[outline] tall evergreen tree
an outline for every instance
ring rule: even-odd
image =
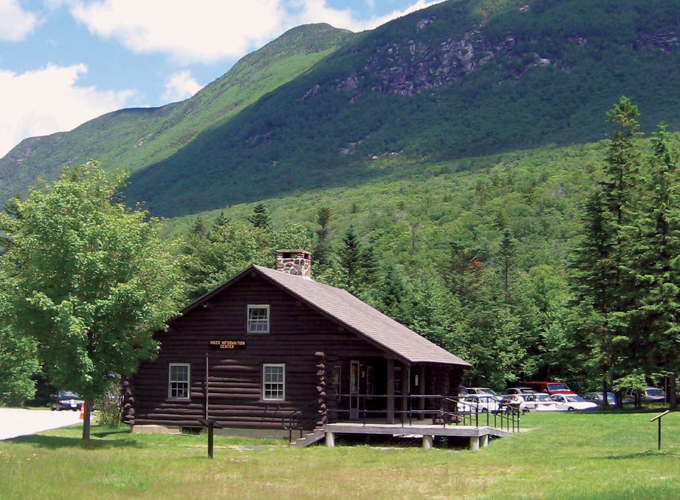
[[[589,195],[584,205],[581,239],[574,255],[571,278],[579,311],[577,329],[578,336],[576,342],[580,347],[582,358],[586,364],[602,382],[603,392],[608,392],[612,379],[611,369],[614,363],[614,357],[612,341],[613,333],[609,323],[610,315],[617,302],[618,282],[618,273],[615,256],[617,236],[615,217],[607,208],[606,195],[599,187]]]
[[[271,221],[269,213],[265,205],[259,202],[253,209],[253,214],[248,217],[249,222],[256,228],[262,229],[266,231],[271,230]]]
[[[343,274],[345,288],[355,295],[360,289],[362,255],[363,249],[360,241],[355,232],[353,225],[350,225],[343,238],[342,243],[338,251],[338,261]]]
[[[646,209],[638,219],[634,250],[636,281],[636,300],[632,314],[638,336],[636,345],[649,371],[658,371],[669,377],[672,409],[678,408],[675,392],[675,379],[680,370],[680,357],[677,349],[680,344],[680,276],[677,271],[680,266],[680,194],[678,190],[678,154],[664,125],[660,125],[651,142],[653,153],[651,160],[651,189],[645,203]]]
[[[615,376],[623,374],[636,363],[630,359],[635,357],[628,313],[635,291],[634,277],[630,271],[630,228],[635,218],[635,207],[643,180],[640,174],[640,151],[635,139],[641,137],[637,120],[639,112],[627,97],[623,97],[607,115],[607,121],[618,126],[609,141],[603,169],[603,179],[586,201],[584,208],[582,239],[574,263],[574,276],[576,293],[580,308],[591,313],[583,315],[579,330],[581,334],[577,341],[601,377],[603,392],[607,392]],[[621,365],[627,359],[631,360],[626,367]]]
[[[319,226],[315,230],[316,239],[312,248],[312,254],[315,268],[322,272],[330,265],[330,236],[331,232],[330,223],[333,213],[331,209],[327,207],[320,207],[316,213],[316,222]]]
[[[507,227],[503,232],[503,236],[499,250],[499,256],[502,274],[503,274],[504,298],[504,303],[507,304],[510,302],[510,276],[511,270],[515,265],[515,259],[517,255],[517,244],[515,239],[513,238],[510,230]]]

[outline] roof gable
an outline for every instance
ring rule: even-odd
[[[471,365],[380,312],[344,290],[316,282],[310,279],[292,275],[264,267],[253,265],[218,288],[198,299],[182,311],[183,316],[251,273],[255,272],[267,280],[343,326],[349,330],[405,361],[411,363],[436,363],[467,367]]]

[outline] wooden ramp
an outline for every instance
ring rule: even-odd
[[[368,424],[346,422],[348,423],[333,423],[324,425],[322,429],[325,433],[326,445],[330,447],[334,446],[335,435],[342,434],[384,435],[422,437],[424,450],[431,448],[434,437],[451,437],[468,438],[470,442],[470,449],[475,451],[488,446],[489,437],[505,437],[519,431],[505,430],[489,426],[439,425],[421,423],[403,424],[382,424],[376,423]]]

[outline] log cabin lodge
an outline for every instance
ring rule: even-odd
[[[350,422],[362,419],[391,425],[410,410],[419,409],[421,419],[438,407],[437,397],[457,396],[463,372],[469,364],[371,307],[346,291],[311,280],[311,254],[301,250],[282,250],[277,253],[276,270],[253,265],[219,287],[195,301],[170,322],[168,328],[154,335],[161,345],[158,357],[153,361],[143,363],[135,376],[125,384],[125,420],[137,432],[160,431],[202,427],[202,420],[213,419],[229,434],[282,435],[291,421],[310,430],[334,422]]]

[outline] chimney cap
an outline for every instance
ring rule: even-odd
[[[311,256],[311,252],[307,250],[301,249],[279,249],[281,250],[277,250],[277,254],[281,254],[285,253],[292,254],[298,254],[300,253],[307,254],[307,256]]]

